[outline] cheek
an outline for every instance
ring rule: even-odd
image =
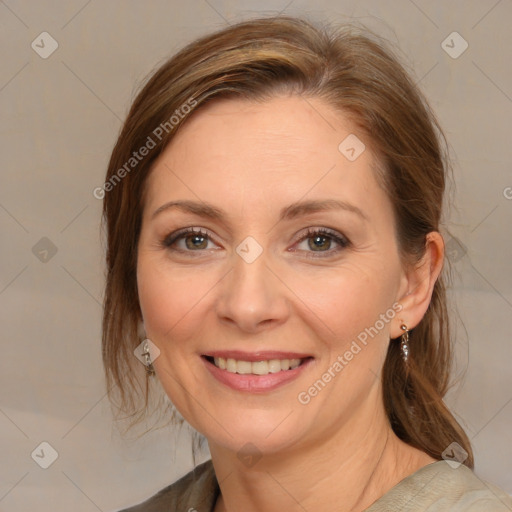
[[[330,269],[320,272],[295,274],[293,290],[303,303],[304,310],[309,308],[314,315],[309,314],[314,320],[319,329],[325,333],[325,339],[331,339],[332,343],[337,345],[349,343],[359,335],[366,328],[374,325],[379,316],[392,306],[393,295],[390,280],[390,273],[380,272],[368,265],[359,264],[358,268],[354,265],[342,267],[334,271]]]
[[[138,259],[137,278],[138,294],[147,334],[154,337],[156,342],[170,336],[190,319],[194,316],[194,312],[199,310],[203,301],[219,279],[212,272],[195,268],[194,271],[187,270],[174,266],[164,264],[149,257],[142,255]]]

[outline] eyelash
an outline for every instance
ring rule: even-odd
[[[184,239],[186,235],[199,235],[206,238],[210,240],[209,234],[200,228],[196,229],[190,228],[184,228],[168,235],[163,239],[162,244],[163,247],[170,250],[180,252],[186,252],[191,253],[197,251],[192,251],[180,249],[173,248],[172,245],[178,241],[183,238]],[[200,250],[196,252],[201,252]]]
[[[304,251],[311,254],[307,256],[314,258],[331,256],[350,246],[350,242],[347,238],[328,228],[308,228],[307,232],[295,243],[298,244],[309,238],[318,237],[326,237],[339,245],[339,249],[324,251]],[[202,252],[207,249],[200,249],[196,251],[192,250],[177,249],[172,247],[179,240],[184,239],[188,235],[198,235],[205,238],[209,241],[213,241],[206,231],[200,228],[196,229],[192,228],[184,228],[166,236],[162,241],[162,247],[173,251],[191,253],[198,252]]]
[[[312,254],[306,257],[312,257],[314,258],[331,256],[339,252],[343,249],[347,248],[351,244],[347,238],[333,230],[326,228],[308,228],[307,232],[296,242],[298,244],[309,238],[318,237],[325,237],[338,244],[339,246],[336,250],[320,251],[305,251]]]

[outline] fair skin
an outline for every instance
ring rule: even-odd
[[[148,178],[138,252],[137,277],[140,304],[147,336],[162,351],[154,364],[160,382],[175,406],[192,426],[207,437],[221,493],[215,511],[362,511],[411,473],[436,460],[401,441],[391,430],[383,405],[380,374],[391,339],[400,337],[402,323],[414,329],[425,313],[443,261],[443,241],[438,232],[429,233],[424,259],[416,266],[404,266],[398,253],[391,201],[375,179],[370,142],[350,122],[319,98],[277,97],[262,103],[231,99],[214,101],[188,121],[161,155]],[[268,350],[306,354],[308,364],[298,368],[296,377],[270,390],[233,388],[216,378],[205,355],[218,351],[235,350],[254,355]],[[324,387],[305,404],[297,397],[309,389],[365,329],[377,325],[379,330]],[[295,202],[333,200],[347,202],[362,213],[341,209],[310,211],[280,220],[280,211]],[[211,205],[223,212],[224,218],[213,218],[171,207],[153,215],[163,204],[181,199]],[[349,161],[337,147],[352,132],[366,144],[366,150],[354,161]],[[250,235],[263,251],[249,264],[235,249]],[[207,236],[190,234],[166,247],[161,241],[181,228],[201,229]],[[325,228],[349,241],[343,245],[327,234],[307,235],[307,228]],[[241,457],[246,442],[259,454],[254,460]],[[387,322],[377,322],[388,311]]]

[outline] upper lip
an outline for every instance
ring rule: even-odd
[[[302,359],[312,357],[310,354],[298,353],[294,352],[276,351],[263,350],[261,351],[248,352],[240,350],[219,350],[206,353],[204,356],[217,358],[218,357],[226,359],[233,359],[243,361],[257,362],[258,361],[278,359],[278,360],[289,359]]]

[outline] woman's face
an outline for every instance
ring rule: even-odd
[[[167,394],[187,421],[216,445],[236,451],[249,442],[263,453],[300,448],[341,430],[346,421],[381,404],[380,375],[390,337],[400,336],[399,298],[405,293],[406,282],[399,259],[391,203],[375,179],[372,154],[360,144],[368,143],[354,125],[318,98],[280,97],[261,103],[230,99],[213,102],[189,119],[156,163],[148,179],[138,254],[137,279],[140,304],[148,337],[161,351],[153,366]]]

